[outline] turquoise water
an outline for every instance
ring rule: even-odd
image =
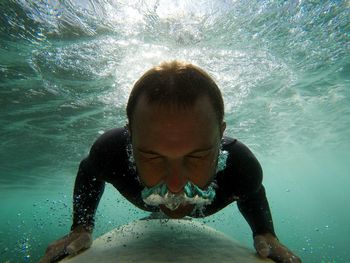
[[[349,192],[350,142],[350,1],[243,1],[238,0],[206,1],[106,1],[87,0],[73,1],[12,1],[0,1],[0,262],[37,262],[49,242],[67,233],[71,222],[71,201],[73,184],[79,162],[87,154],[92,143],[104,130],[126,124],[124,111],[129,92],[135,80],[147,69],[163,60],[182,59],[195,63],[209,72],[216,80],[223,92],[228,126],[227,134],[243,141],[254,151],[264,169],[264,181],[273,214],[276,230],[281,241],[297,253],[305,262],[350,263],[349,241],[350,231]],[[146,214],[126,202],[112,187],[108,186],[102,200],[97,214],[95,236]],[[204,221],[252,248],[251,231],[234,204]]]

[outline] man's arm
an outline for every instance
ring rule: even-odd
[[[240,211],[250,226],[252,230],[254,236],[261,234],[269,233],[276,236],[274,229],[272,218],[270,210],[266,196],[264,187],[261,185],[257,192],[249,195],[248,197],[238,200],[237,204]]]
[[[240,211],[252,229],[254,241],[254,245],[259,255],[263,257],[268,257],[272,259],[277,262],[301,263],[300,257],[298,257],[291,251],[279,241],[275,233],[270,210],[266,196],[264,187],[261,185],[260,189],[255,193],[250,195],[246,198],[238,201],[238,207]]]
[[[75,182],[73,198],[73,223],[71,228],[72,230],[78,226],[83,226],[87,230],[92,231],[94,224],[94,217],[101,197],[104,191],[105,183],[106,182],[97,180],[96,175],[93,175],[93,168],[90,168],[91,164],[88,158],[85,158],[80,164],[77,176]]]
[[[92,243],[92,233],[94,225],[94,218],[97,207],[104,190],[105,182],[102,180],[98,180],[97,176],[101,173],[98,160],[98,152],[95,151],[96,147],[93,146],[89,156],[81,162],[79,168],[76,179],[73,196],[73,222],[70,233],[50,244],[47,249],[44,255],[39,262],[42,263],[56,262],[68,255],[73,255],[78,253],[81,251],[90,247]]]
[[[268,257],[277,262],[282,262],[299,263],[302,261],[297,256],[280,242],[277,237],[274,228],[271,214],[268,202],[266,197],[265,190],[262,184],[263,172],[261,167],[258,161],[250,150],[245,145],[238,141],[233,141],[232,143],[228,143],[226,148],[230,153],[228,160],[228,165],[233,175],[227,184],[232,187],[232,192],[236,194],[240,198],[237,202],[240,211],[252,229],[254,241],[254,245],[259,255],[263,257]]]
[[[226,175],[222,176],[220,184],[227,193],[232,193],[238,197],[237,204],[240,211],[250,226],[255,237],[258,234],[270,233],[275,236],[276,236],[274,229],[272,218],[264,187],[262,184],[263,178],[263,171],[261,166],[255,155],[251,152],[249,148],[240,141],[225,137],[224,142],[224,149],[230,153],[227,159],[227,168]]]

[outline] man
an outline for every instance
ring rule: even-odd
[[[55,242],[49,246],[41,262],[51,262],[67,254],[74,254],[91,246],[92,242],[91,234],[94,226],[94,216],[106,182],[113,184],[123,196],[140,209],[152,212],[161,211],[170,218],[181,218],[185,216],[198,217],[210,216],[237,200],[238,207],[252,229],[255,247],[259,255],[271,258],[277,262],[302,262],[299,258],[279,242],[275,234],[269,207],[262,182],[262,168],[252,152],[242,143],[235,139],[223,136],[225,129],[223,101],[220,90],[208,74],[196,66],[182,62],[174,61],[150,69],[135,84],[129,98],[127,109],[128,125],[124,128],[117,128],[104,133],[92,146],[89,156],[81,162],[75,184],[73,206],[73,223],[70,234]]]

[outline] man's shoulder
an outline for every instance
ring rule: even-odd
[[[118,153],[124,153],[126,148],[126,146],[129,142],[129,136],[128,132],[126,128],[114,128],[104,132],[103,134],[99,136],[93,144],[91,148],[90,154],[96,154],[100,155],[102,154],[106,154],[110,155]]]
[[[126,128],[118,128],[120,127],[117,128],[109,129],[99,136],[94,143],[94,145],[117,144],[125,144],[127,141],[129,137],[129,136],[128,132]]]
[[[123,128],[115,128],[106,131],[96,139],[92,146],[88,155],[83,161],[84,168],[88,173],[92,174],[101,181],[105,181],[120,186],[125,179],[122,175],[127,173],[129,166],[128,159],[128,155],[129,135],[127,129]]]
[[[230,154],[234,154],[236,157],[240,157],[249,156],[253,155],[253,154],[247,145],[237,139],[231,137],[225,136],[224,136],[222,140],[222,149]]]
[[[259,162],[250,149],[242,142],[236,139],[228,137],[223,138],[222,146],[223,150],[229,152],[226,161],[226,167],[217,179],[218,185],[229,192],[232,192],[239,196],[243,197],[255,192],[259,189],[262,181],[262,169]]]
[[[223,137],[222,150],[227,151],[226,168],[232,172],[234,171],[241,176],[246,175],[251,173],[255,174],[256,173],[260,173],[261,167],[259,162],[251,150],[242,142],[236,139],[228,137]]]

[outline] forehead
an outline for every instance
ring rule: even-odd
[[[210,100],[207,96],[203,96],[196,99],[193,104],[189,105],[178,105],[174,103],[170,103],[168,104],[155,102],[153,103],[148,102],[145,96],[141,96],[136,105],[133,120],[137,122],[142,121],[146,119],[154,124],[166,122],[168,124],[176,120],[182,120],[184,121],[190,119],[192,124],[197,124],[202,121],[208,122],[209,125],[216,121],[216,115],[213,107]],[[143,128],[137,125],[135,126],[139,128]]]
[[[217,135],[218,129],[218,122],[213,108],[208,98],[204,97],[198,98],[193,105],[186,107],[179,107],[172,105],[167,105],[151,104],[142,96],[136,106],[132,126],[133,141],[142,147],[147,147],[162,143],[166,147],[175,147],[181,144],[187,147],[205,147],[212,144]]]

